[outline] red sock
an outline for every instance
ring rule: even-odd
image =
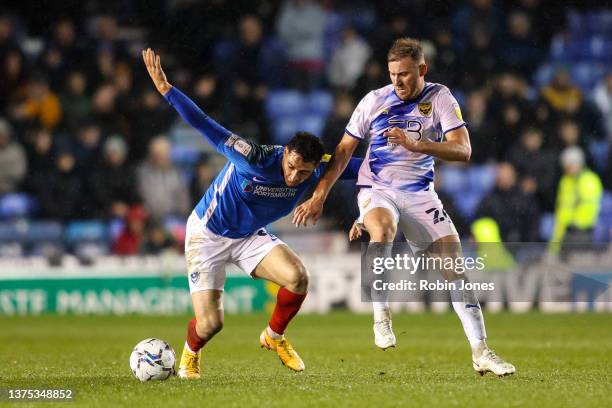
[[[298,294],[291,292],[284,288],[280,288],[277,295],[277,300],[275,308],[269,323],[269,327],[277,334],[282,334],[285,332],[286,328],[289,323],[299,310],[307,294]]]
[[[191,319],[188,325],[187,336],[187,343],[189,347],[193,352],[197,352],[206,344],[206,340],[199,337],[196,331],[196,318]]]

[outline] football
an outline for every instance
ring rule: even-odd
[[[148,338],[138,343],[133,350],[130,357],[130,365],[132,372],[136,378],[142,382],[153,380],[163,381],[175,374],[175,366],[176,358],[175,353],[171,346],[165,341],[155,338]]]

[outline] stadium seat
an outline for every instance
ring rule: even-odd
[[[277,144],[286,144],[296,131],[299,130],[298,118],[290,116],[292,117],[280,117],[276,119],[272,122],[273,132],[273,142]]]
[[[321,115],[312,114],[306,115],[300,118],[298,122],[298,130],[305,131],[309,132],[317,136],[321,137],[325,124],[325,117]]]
[[[24,193],[16,193],[12,194],[8,194],[0,197],[0,218],[26,217],[32,214],[36,207],[36,200],[32,197]]]
[[[173,145],[171,149],[171,158],[174,163],[179,166],[184,167],[190,167],[194,165],[198,158],[201,153],[202,152],[198,149],[188,145]]]
[[[545,213],[540,216],[539,231],[540,238],[546,241],[550,240],[552,236],[554,227],[555,218],[553,213]]]
[[[440,175],[441,181],[441,189],[449,194],[454,195],[457,193],[466,189],[467,182],[467,178],[465,173],[465,169],[457,166],[449,165],[445,165],[438,170]]]
[[[63,237],[63,227],[61,223],[54,221],[36,221],[28,224],[27,228],[25,229],[24,240],[30,243],[47,242],[60,242]]]
[[[65,240],[70,244],[76,244],[82,242],[89,242],[104,241],[108,239],[108,231],[106,226],[102,221],[93,220],[89,221],[74,221],[69,223],[65,232]]]
[[[47,257],[57,255],[64,252],[65,247],[63,239],[64,229],[61,223],[54,221],[36,221],[28,224],[27,228],[25,229],[24,240],[28,249],[28,254],[32,256],[42,256]]]
[[[302,114],[307,110],[308,106],[304,96],[300,92],[293,90],[274,90],[276,91],[271,91],[266,101],[266,113],[269,119],[276,120],[280,117],[287,116],[298,116]]]
[[[121,219],[119,218],[115,218],[109,222],[107,226],[110,240],[114,242],[117,238],[122,232],[125,226],[125,222]]]
[[[456,195],[453,196],[455,201],[454,202],[458,210],[462,215],[468,219],[473,219],[477,209],[483,197],[483,195],[478,192],[468,190],[461,193],[460,196]]]
[[[469,167],[467,174],[468,189],[483,195],[492,190],[495,184],[496,174],[495,166],[489,165],[476,165]]]
[[[333,106],[333,97],[331,93],[327,91],[323,90],[317,90],[310,92],[307,96],[308,109],[310,113],[322,116],[327,117],[331,111]]]
[[[597,141],[599,140],[594,140],[589,143],[588,149],[594,161],[595,169],[600,172],[604,172],[606,167],[608,156],[609,142],[606,140]]]
[[[24,231],[24,227],[23,223],[7,222],[0,222],[0,243],[10,243],[21,242],[23,239]]]

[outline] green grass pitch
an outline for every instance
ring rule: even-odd
[[[611,407],[612,314],[547,315],[538,314],[486,314],[490,345],[517,367],[517,375],[501,379],[491,374],[481,377],[472,371],[468,346],[455,314],[397,314],[393,319],[399,347],[382,352],[374,347],[370,316],[339,312],[326,315],[299,315],[286,333],[306,363],[306,372],[294,373],[283,367],[275,354],[258,348],[258,336],[268,319],[262,314],[227,316],[224,330],[204,348],[203,377],[200,381],[186,382],[174,377],[164,382],[141,383],[132,377],[128,362],[132,347],[145,337],[159,337],[171,343],[180,358],[188,316],[159,317],[147,316],[104,317],[79,316],[0,317],[0,388],[75,388],[75,402],[47,403],[43,406],[148,407],[323,407],[385,407],[389,406],[440,407]],[[2,401],[0,405],[41,407],[40,403],[9,403]]]

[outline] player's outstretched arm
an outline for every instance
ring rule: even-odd
[[[199,131],[207,140],[212,145],[219,151],[227,156],[228,152],[224,150],[223,144],[232,133],[216,122],[208,116],[189,98],[179,90],[169,83],[161,66],[160,57],[150,48],[142,52],[145,65],[150,76],[157,89],[186,122]]]
[[[341,141],[337,146],[333,155],[311,198],[300,205],[295,209],[292,222],[297,226],[303,225],[307,226],[308,219],[312,218],[313,226],[322,215],[324,203],[332,187],[346,168],[359,142],[360,141],[345,133]]]

